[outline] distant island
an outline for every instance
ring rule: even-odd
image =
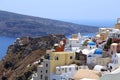
[[[72,23],[66,22],[55,20],[43,18],[30,16],[18,14],[10,12],[4,11],[0,11],[0,36],[18,37],[30,36],[35,37],[40,36],[44,36],[50,34],[63,34],[67,35],[65,34],[79,33],[77,32],[84,33],[94,33],[98,31],[98,27],[85,25],[80,25]]]

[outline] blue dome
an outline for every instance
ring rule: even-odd
[[[94,53],[95,54],[102,54],[103,53],[102,49],[96,49]]]
[[[88,57],[92,57],[92,55],[88,55]]]
[[[96,45],[95,42],[88,42],[88,45]]]

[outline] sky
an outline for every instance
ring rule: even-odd
[[[81,24],[83,21],[83,24],[86,20],[89,21],[94,21],[91,23],[94,23],[96,21],[107,22],[112,21],[116,21],[117,18],[120,17],[120,9],[119,11],[120,5],[120,0],[0,0],[0,10],[8,11],[17,13],[29,15],[41,17],[53,19],[69,21],[77,22],[77,23],[81,21]]]

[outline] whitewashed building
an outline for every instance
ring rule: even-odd
[[[60,66],[56,67],[56,73],[55,74],[51,74],[50,76],[50,80],[72,80],[73,77],[76,72],[80,69],[88,69],[88,66],[79,66],[72,64],[74,65],[70,65]]]
[[[118,29],[111,29],[113,30],[109,31],[108,38],[120,38],[120,30]]]
[[[107,69],[103,66],[99,65],[95,65],[93,69],[93,70],[100,71],[103,69]]]
[[[67,40],[65,47],[65,51],[71,51],[76,52],[74,51],[79,50],[81,45],[80,46],[81,40],[81,34],[79,33],[77,34],[73,34],[72,37]]]
[[[112,63],[110,63],[108,64],[108,68],[110,68],[112,70],[116,69],[120,64],[120,54],[118,53],[114,53],[112,56]]]
[[[96,48],[92,54],[88,54],[87,57],[87,64],[92,64],[90,63],[97,64],[98,64],[98,58],[102,58],[102,55],[103,51],[102,50],[97,48],[97,50]]]
[[[102,56],[102,50],[97,48],[96,49],[96,44],[93,42],[88,42],[87,48],[82,50],[82,53],[86,55],[87,55],[87,64],[92,64],[90,63],[97,64],[97,60],[96,62],[97,58],[103,57]]]
[[[112,57],[112,63],[115,64],[120,64],[120,54],[116,53],[117,54],[113,54]]]
[[[50,61],[48,60],[44,60],[44,63],[43,61],[42,65],[37,66],[37,73],[33,74],[32,78],[34,79],[32,80],[50,80]]]

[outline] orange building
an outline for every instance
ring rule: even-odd
[[[60,41],[60,43],[56,45],[54,45],[55,49],[56,52],[60,52],[65,50],[64,49],[66,43],[66,39],[62,39],[62,41]]]
[[[56,47],[55,51],[58,52],[64,51],[64,46],[62,45],[57,47]]]

